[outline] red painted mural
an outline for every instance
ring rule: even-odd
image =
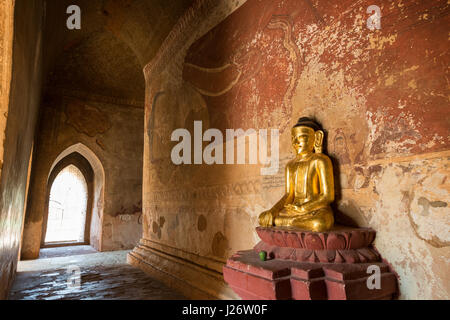
[[[352,160],[356,162],[383,157],[387,155],[414,154],[449,149],[448,129],[448,71],[449,59],[447,34],[434,30],[444,30],[448,24],[449,8],[446,1],[422,1],[380,2],[381,29],[370,30],[365,23],[372,14],[365,11],[374,1],[345,1],[251,0],[191,46],[185,60],[183,78],[203,96],[209,109],[211,128],[244,128],[277,127],[283,130],[304,113],[312,113],[334,130],[344,132],[347,138],[359,141]],[[321,74],[324,78],[310,79],[313,70]],[[308,107],[296,102],[296,98],[309,101]],[[345,101],[345,96],[353,97],[352,101]]]

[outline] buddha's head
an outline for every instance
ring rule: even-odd
[[[311,153],[315,150],[316,153],[322,153],[322,147],[324,134],[319,124],[313,120],[307,117],[303,117],[298,120],[297,124],[293,127],[291,132],[292,140],[292,144],[296,154],[301,155]]]

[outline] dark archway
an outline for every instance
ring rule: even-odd
[[[46,188],[46,198],[41,237],[41,247],[57,246],[61,245],[78,244],[90,244],[90,230],[94,200],[94,171],[87,159],[77,152],[73,152],[62,159],[54,166],[49,176]],[[84,240],[83,242],[64,243],[58,243],[46,244],[45,241],[47,230],[49,211],[49,207],[50,193],[52,185],[59,173],[70,165],[75,166],[83,175],[87,185],[87,204],[85,221]]]

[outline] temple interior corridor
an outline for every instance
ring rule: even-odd
[[[148,275],[142,271],[126,263],[126,255],[128,251],[97,252],[90,246],[73,246],[69,247],[49,248],[41,250],[41,255],[39,259],[19,262],[16,278],[14,282],[9,296],[9,300],[170,300],[185,299],[183,296]],[[80,268],[80,287],[76,286],[75,281],[72,286],[67,283],[71,275],[76,275],[77,270],[71,266],[76,266]]]
[[[207,300],[266,300],[450,299],[450,43],[449,32],[450,0],[0,0],[0,300],[166,299]]]

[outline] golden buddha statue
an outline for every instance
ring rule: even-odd
[[[334,183],[332,163],[329,157],[322,153],[324,134],[319,125],[313,120],[303,116],[292,129],[291,134],[293,147],[297,156],[287,164],[285,172],[286,178],[286,194],[271,209],[259,214],[259,224],[264,227],[278,226],[291,227],[318,232],[326,231],[332,228],[334,219],[330,203],[334,201]]]

